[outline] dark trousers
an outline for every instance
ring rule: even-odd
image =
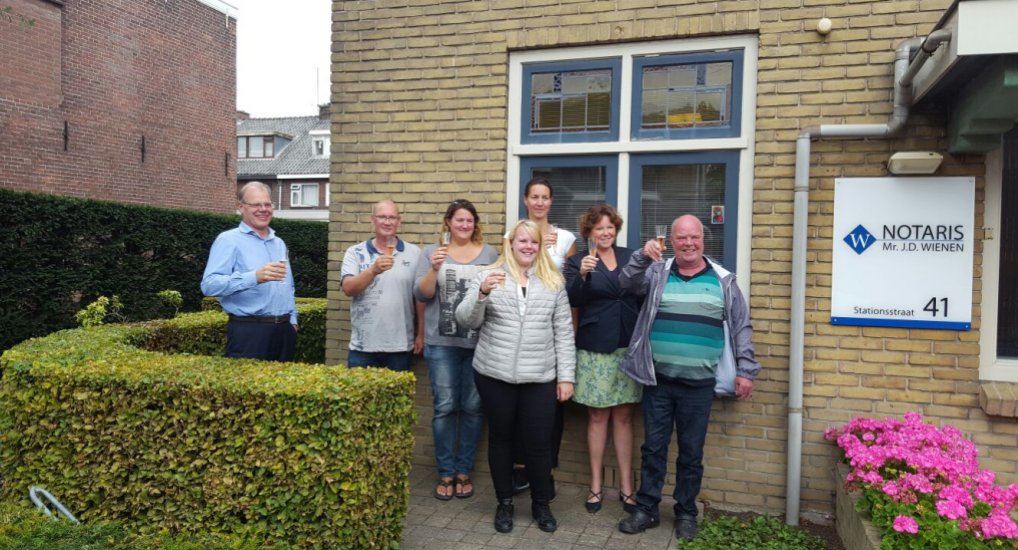
[[[559,455],[564,432],[565,416],[565,404],[561,402],[556,402],[552,439],[552,469],[559,468]],[[524,458],[522,452],[522,444],[517,444],[516,447],[514,457],[515,464],[521,465],[524,464]],[[518,430],[517,437],[517,442],[528,436],[523,432]]]
[[[548,502],[552,496],[551,464],[554,411],[556,404],[556,382],[521,384],[513,384],[475,373],[475,384],[481,399],[482,410],[488,423],[488,460],[497,499],[507,499],[512,497],[512,472],[516,445],[521,446],[523,459],[531,486],[531,500]],[[516,436],[518,431],[526,436],[517,441]]]
[[[675,516],[680,517],[697,517],[696,498],[700,491],[703,474],[703,451],[714,392],[713,384],[705,386],[696,386],[658,379],[658,386],[644,386],[642,405],[645,435],[644,443],[641,447],[641,484],[636,497],[638,508],[655,517],[659,517],[659,505],[667,469],[667,459],[673,424],[677,435],[679,450],[676,461]]]
[[[294,357],[296,348],[296,330],[289,322],[275,323],[267,323],[251,322],[231,319],[227,325],[227,339],[225,356],[233,358],[250,358],[274,361],[292,361]]]
[[[347,364],[348,368],[365,367],[387,368],[394,371],[405,372],[412,370],[410,352],[366,352],[354,350],[349,350]]]

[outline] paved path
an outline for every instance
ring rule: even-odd
[[[558,530],[552,534],[541,532],[531,518],[529,492],[515,497],[515,529],[509,534],[496,533],[493,526],[493,517],[496,503],[490,477],[483,472],[475,475],[475,495],[468,499],[436,500],[432,494],[437,478],[435,467],[414,465],[410,478],[410,504],[401,549],[468,550],[504,548],[553,550],[608,549],[645,549],[663,550],[675,548],[670,498],[662,503],[662,524],[639,535],[627,535],[617,531],[617,523],[625,515],[616,490],[606,489],[603,509],[595,515],[587,513],[583,504],[587,491],[586,486],[558,483],[558,497],[551,506],[559,525]]]

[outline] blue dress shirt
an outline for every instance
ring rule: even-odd
[[[297,325],[297,314],[295,304],[295,292],[291,266],[287,263],[287,272],[284,281],[270,281],[258,284],[255,272],[267,263],[288,258],[286,245],[270,227],[268,236],[264,238],[242,221],[237,228],[222,232],[213,243],[201,283],[203,295],[219,297],[222,309],[229,314],[240,316],[276,316],[289,314],[291,324]]]

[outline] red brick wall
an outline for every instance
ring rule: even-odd
[[[198,210],[232,212],[234,208],[235,142],[235,77],[236,21],[195,0],[156,2],[68,0],[63,6],[42,0],[8,0],[14,11],[36,19],[32,27],[1,21],[0,44],[0,141],[0,187],[13,189]],[[63,136],[65,120],[69,130],[66,151]],[[140,155],[143,135],[146,149],[144,163]]]
[[[2,3],[2,8],[10,7],[11,11],[0,14],[0,100],[18,101],[51,108],[58,107],[60,99],[60,41],[50,39],[61,34],[61,12],[59,5],[36,0],[9,0]]]

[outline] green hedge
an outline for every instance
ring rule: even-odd
[[[220,232],[238,226],[238,217],[0,190],[0,215],[5,222],[0,234],[0,317],[0,351],[28,338],[75,326],[74,313],[101,295],[119,295],[125,306],[124,312],[133,322],[165,315],[165,309],[155,293],[168,289],[181,291],[186,311],[197,310],[201,297],[199,285],[211,243]],[[276,219],[271,225],[288,244],[298,296],[326,297],[327,223]]]
[[[147,350],[168,353],[184,353],[200,355],[221,356],[225,351],[227,315],[218,309],[181,315],[173,319],[151,321],[141,340],[129,342]],[[299,328],[295,361],[306,363],[325,363],[325,334],[327,303],[326,299],[297,298],[297,304]]]
[[[0,476],[4,481],[0,496],[6,500],[23,498],[31,484],[46,487],[85,523],[100,520],[127,521],[142,532],[199,533],[210,531],[259,537],[264,541],[325,548],[383,548],[399,542],[408,502],[408,481],[413,443],[413,375],[380,369],[350,369],[298,363],[283,364],[151,351],[136,346],[198,351],[217,349],[216,336],[222,331],[213,311],[166,321],[68,330],[23,342],[0,355]],[[181,338],[172,345],[171,332]]]
[[[134,533],[119,523],[103,521],[74,525],[66,521],[54,521],[33,507],[6,503],[0,505],[0,548],[11,550],[148,550],[155,548],[166,550],[262,550],[267,547],[254,540],[242,537],[209,533],[181,536]],[[290,545],[273,545],[271,550],[286,550]]]

